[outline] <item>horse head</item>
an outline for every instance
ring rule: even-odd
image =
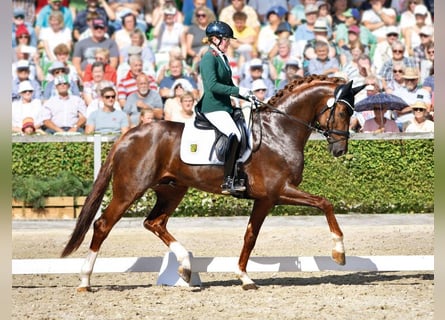
[[[349,133],[349,122],[354,110],[354,96],[366,86],[364,85],[352,88],[353,81],[352,80],[346,83],[338,85],[335,89],[332,96],[328,97],[323,107],[316,117],[316,129],[327,138],[329,151],[333,156],[338,157],[347,153]]]

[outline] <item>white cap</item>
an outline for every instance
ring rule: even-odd
[[[18,60],[16,63],[16,69],[24,69],[28,68],[29,70],[30,65],[28,61],[26,60]]]
[[[249,67],[253,68],[251,67],[263,67],[263,63],[262,63],[261,59],[255,58],[251,60],[249,66]]]
[[[29,80],[24,80],[26,81],[22,81],[19,83],[18,92],[21,93],[25,91],[34,91],[34,88]]]
[[[327,23],[325,19],[318,19],[315,21],[314,28],[314,32],[327,32],[328,30]]]
[[[432,36],[433,34],[433,27],[431,26],[424,25],[426,26],[422,26],[420,30],[419,35],[423,34],[428,36]]]
[[[180,79],[176,79],[171,87],[171,90],[170,95],[173,97],[175,94],[175,89],[179,84],[183,88],[185,92],[191,92],[193,91],[193,87],[191,83],[186,79],[182,78],[178,78]]]
[[[400,34],[399,29],[395,26],[388,26],[386,29],[386,35],[390,34],[394,34],[395,33],[399,35]]]
[[[428,11],[425,5],[420,4],[416,5],[416,6],[414,10],[414,14],[425,15],[429,12]]]
[[[264,81],[262,80],[264,79],[257,79],[252,82],[252,91],[256,91],[260,89],[266,89],[267,91],[267,87]]]

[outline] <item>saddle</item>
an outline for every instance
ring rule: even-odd
[[[211,123],[202,112],[202,104],[200,101],[195,107],[195,116],[194,125],[197,129],[204,130],[214,130],[215,134],[215,140],[213,144],[209,156],[211,160],[213,152],[219,161],[224,162],[225,155],[228,147],[228,138]],[[235,108],[233,114],[232,112],[232,117],[237,127],[241,133],[241,137],[240,148],[239,154],[241,155],[247,150],[248,146],[248,135],[247,128],[242,110],[238,108]]]

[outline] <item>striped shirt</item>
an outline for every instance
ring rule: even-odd
[[[118,99],[121,100],[126,100],[129,95],[137,91],[136,79],[131,72],[130,70],[127,74],[127,76],[122,79],[119,83],[117,88],[118,94]],[[153,76],[147,75],[150,84],[149,86],[150,90],[159,91],[159,88]]]

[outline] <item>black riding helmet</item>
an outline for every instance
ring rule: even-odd
[[[226,23],[221,21],[214,21],[209,24],[206,28],[206,37],[215,36],[219,38],[224,38],[222,37],[236,39],[234,36],[232,28]]]

